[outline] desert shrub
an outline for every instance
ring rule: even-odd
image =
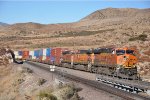
[[[28,73],[34,73],[32,72],[34,71],[29,68],[27,68],[26,71]]]
[[[52,94],[48,92],[43,91],[38,94],[40,95],[38,95],[40,100],[44,100],[42,99],[47,100],[57,100],[57,97]]]
[[[71,96],[73,97],[69,99],[71,100],[80,100],[80,98],[77,92],[75,92],[73,96]]]
[[[138,36],[138,39],[144,41],[146,40],[147,36],[146,34],[142,34]]]
[[[45,79],[41,78],[39,78],[38,83],[39,86],[45,83],[47,81]]]
[[[72,32],[62,33],[57,34],[59,35],[57,35],[51,37],[56,37],[54,38],[59,37],[66,37],[79,36],[86,36],[93,35],[105,32],[110,31],[114,31],[114,29],[105,29],[105,30],[91,31],[86,31],[74,32],[70,31]]]
[[[20,84],[24,82],[26,80],[22,79],[18,79],[18,84]]]
[[[136,37],[133,37],[129,38],[129,41],[136,41],[137,40],[146,41],[147,35],[146,34],[142,34]]]
[[[22,73],[33,73],[33,70],[29,69],[31,68],[23,67]]]
[[[67,100],[65,99],[72,100],[79,100],[78,90],[79,91],[83,89],[79,88],[75,88],[77,87],[73,84],[68,84],[63,87],[68,89],[66,91],[64,94],[64,99]]]
[[[24,82],[25,80],[21,78],[18,78],[17,80],[16,78],[12,84],[14,86],[16,86]]]

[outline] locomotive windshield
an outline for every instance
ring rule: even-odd
[[[124,55],[125,54],[125,50],[116,50],[116,54],[119,55]]]
[[[129,54],[134,54],[134,50],[126,50],[126,53]]]
[[[88,51],[89,50],[79,50],[79,54],[86,54]]]

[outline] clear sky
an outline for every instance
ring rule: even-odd
[[[19,0],[0,0],[0,22],[2,22],[10,24],[16,23],[33,22],[45,24],[58,23],[62,23],[73,22],[77,21],[91,13],[97,10],[106,8],[110,7],[115,8],[150,8],[150,0],[52,0]]]

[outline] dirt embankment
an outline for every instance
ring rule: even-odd
[[[78,94],[74,85],[70,83],[69,84],[61,85],[56,85],[54,81],[48,81],[39,76],[35,76],[33,73],[33,71],[28,68],[21,66],[23,65],[12,64],[11,65],[5,66],[0,66],[0,80],[1,78],[0,85],[0,100],[79,100],[79,98]]]

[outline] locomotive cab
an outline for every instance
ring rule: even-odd
[[[115,54],[117,55],[117,65],[121,66],[125,68],[135,68],[136,67],[137,59],[135,55],[135,50],[127,48],[119,48],[115,50]]]

